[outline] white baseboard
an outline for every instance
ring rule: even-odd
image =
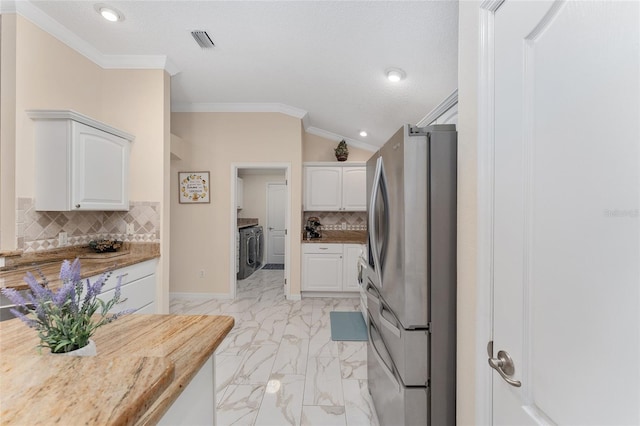
[[[360,297],[360,292],[334,292],[312,291],[305,291],[301,293],[304,298],[355,298]]]
[[[200,293],[178,292],[169,292],[170,300],[174,298],[189,299],[233,299],[232,295],[225,293]]]

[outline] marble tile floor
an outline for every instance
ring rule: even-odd
[[[216,351],[216,377],[217,421],[220,426],[240,425],[273,426],[295,425],[342,426],[379,425],[367,387],[366,342],[335,342],[331,340],[329,313],[333,311],[353,311],[359,309],[359,298],[306,298],[300,301],[285,301],[283,289],[284,276],[282,270],[259,270],[246,279],[239,281],[235,300],[175,298],[171,300],[170,313],[181,314],[231,315],[236,321],[234,328]]]

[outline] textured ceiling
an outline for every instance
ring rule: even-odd
[[[373,145],[380,145],[404,123],[416,123],[457,87],[457,1],[130,1],[101,1],[124,13],[125,21],[110,24],[99,16],[92,1],[37,1],[32,3],[105,55],[166,55],[179,71],[172,79],[171,100],[173,109],[205,108],[205,104],[280,104],[307,111],[308,126]],[[207,30],[216,45],[212,50],[202,50],[191,37],[190,30]],[[384,72],[389,67],[401,68],[407,73],[407,78],[396,85],[386,80]],[[358,135],[363,128],[370,135],[365,138]]]

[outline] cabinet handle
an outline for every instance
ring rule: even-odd
[[[75,208],[79,208],[82,206],[80,204],[76,204],[75,207]]]
[[[326,250],[329,248],[325,247],[319,247],[320,250]]]

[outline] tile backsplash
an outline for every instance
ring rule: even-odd
[[[312,216],[318,217],[320,220],[322,230],[342,230],[342,224],[346,223],[346,230],[367,230],[367,219],[366,212],[335,212],[323,211],[321,212],[305,211],[303,218],[303,229],[308,218]]]
[[[94,239],[109,238],[132,242],[159,242],[160,235],[159,202],[131,202],[129,212],[113,211],[72,211],[68,212],[40,211],[35,211],[35,200],[31,198],[18,198],[17,223],[17,248],[27,252],[31,252],[50,249],[59,247],[57,235],[61,232],[67,232],[68,246],[83,245]],[[133,224],[133,234],[127,234],[127,227],[129,223]]]

